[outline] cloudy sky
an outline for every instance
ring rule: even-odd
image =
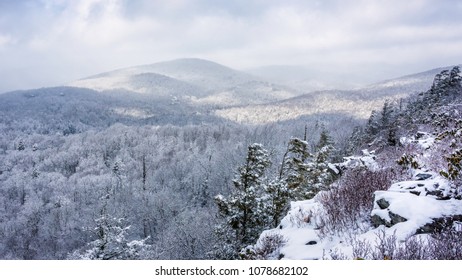
[[[267,65],[302,65],[328,73],[345,73],[342,78],[347,79],[349,75],[369,81],[378,77],[389,78],[438,67],[462,63],[462,1],[454,0],[350,0],[168,0],[0,0],[0,92],[9,90],[60,85],[76,79],[113,69],[185,57],[195,57],[207,59],[238,69],[244,69]]]

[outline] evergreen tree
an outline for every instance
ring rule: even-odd
[[[362,127],[361,126],[357,126],[355,127],[354,127],[353,131],[348,141],[345,153],[348,155],[352,155],[353,154],[362,146],[364,139],[364,131]]]
[[[306,174],[308,170],[306,163],[307,159],[312,156],[308,151],[309,144],[307,142],[297,138],[292,138],[289,142],[286,152],[283,157],[283,158],[280,170],[279,179],[284,181],[287,183],[287,187],[294,192],[305,183],[306,178]]]
[[[223,242],[215,253],[220,258],[229,259],[233,259],[237,258],[240,250],[249,245],[254,244],[267,223],[267,219],[262,198],[265,188],[265,172],[270,163],[268,152],[263,148],[261,144],[253,144],[248,147],[248,152],[245,164],[238,169],[238,173],[236,177],[233,181],[234,189],[233,193],[227,198],[220,195],[214,197],[218,207],[220,216],[224,219],[223,223],[217,227],[216,231],[219,237]]]
[[[332,147],[334,142],[329,134],[329,133],[325,127],[323,127],[321,131],[319,140],[316,146],[316,149],[319,150],[323,147],[326,146],[331,145]]]
[[[308,142],[293,137],[289,142],[287,150],[284,156],[280,172],[279,180],[286,182],[288,190],[289,199],[294,200],[300,200],[312,198],[318,191],[326,187],[332,182],[333,178],[329,166],[329,159],[334,149],[330,142],[328,134],[325,132],[318,144],[320,148],[313,154],[308,153]]]
[[[375,110],[372,111],[367,123],[365,133],[366,131],[366,141],[372,141],[379,132],[381,128],[380,118],[379,113]]]
[[[459,66],[455,66],[450,72],[449,79],[449,85],[452,87],[460,88],[461,86],[462,77],[461,76],[460,68]]]
[[[269,226],[274,228],[278,226],[282,218],[286,215],[290,205],[291,198],[293,193],[288,187],[287,182],[280,180],[276,180],[271,182],[266,186],[265,191],[265,196],[263,197],[264,205],[264,212],[266,213],[269,224]]]
[[[380,125],[380,129],[383,130],[388,130],[390,127],[393,121],[394,117],[394,108],[390,100],[386,100],[382,108],[381,114]]]

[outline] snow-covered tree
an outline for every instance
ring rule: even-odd
[[[151,249],[151,245],[146,244],[145,240],[135,240],[129,241],[128,234],[131,226],[124,226],[124,219],[111,217],[107,215],[102,215],[100,218],[96,219],[96,226],[94,229],[94,233],[97,238],[86,246],[88,248],[82,252],[78,251],[75,252],[68,257],[71,259],[104,260],[124,260],[145,259],[149,254]]]
[[[126,224],[125,218],[115,218],[108,213],[108,203],[110,203],[110,195],[108,191],[106,195],[102,198],[103,202],[103,206],[100,212],[100,216],[95,221],[96,225],[92,232],[96,237],[96,239],[87,244],[86,249],[73,252],[68,258],[73,259],[104,260],[122,260],[145,259],[149,257],[151,246],[145,243],[146,239],[142,240],[135,240],[129,241],[129,231],[131,226]]]
[[[292,193],[287,184],[284,180],[274,180],[265,186],[265,193],[263,197],[264,205],[263,205],[265,214],[266,213],[269,224],[272,227],[277,227],[279,224],[282,218],[286,215],[288,210],[289,210],[290,202],[292,199],[291,195]]]
[[[333,146],[334,144],[332,138],[329,134],[328,130],[324,127],[322,127],[322,128],[318,142],[316,145],[316,150],[320,150],[322,148],[326,146]]]
[[[307,172],[309,171],[306,162],[312,155],[308,151],[309,144],[305,141],[297,138],[292,138],[289,142],[285,153],[283,157],[282,162],[279,173],[279,180],[282,180],[286,182],[287,186],[293,194],[299,192],[299,188],[304,186],[306,183]]]
[[[326,133],[318,144],[319,148],[313,155],[308,152],[308,142],[293,137],[289,142],[287,150],[284,156],[279,175],[279,179],[286,182],[289,193],[289,198],[293,200],[299,200],[308,199],[312,197],[320,190],[328,186],[333,181],[333,176],[329,164],[329,159],[334,147],[331,144]]]
[[[218,257],[223,258],[237,258],[239,252],[242,248],[255,242],[266,224],[266,220],[263,202],[261,198],[265,188],[266,179],[265,172],[270,164],[269,155],[267,151],[263,148],[261,144],[253,144],[248,147],[248,151],[245,164],[238,169],[238,173],[235,179],[233,180],[234,190],[230,196],[226,198],[221,195],[215,196],[215,201],[218,207],[220,216],[223,218],[223,223],[217,227],[217,232],[223,242],[217,250]]]

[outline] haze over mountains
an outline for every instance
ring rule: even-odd
[[[296,96],[301,93],[283,86],[278,86],[255,76],[226,67],[213,62],[199,59],[179,59],[177,60],[123,69],[101,74],[76,81],[70,84],[72,86],[89,88],[101,91],[119,89],[129,90],[141,94],[153,94],[159,97],[171,97],[175,99],[179,98],[192,104],[199,105],[210,105],[221,106],[255,104],[276,101]]]
[[[20,95],[10,93],[1,95],[3,114],[13,109],[14,103],[19,101],[31,119],[36,119],[33,115],[40,114],[40,108],[46,108],[49,103],[58,108],[55,114],[63,114],[62,108],[72,108],[63,112],[87,115],[89,109],[95,116],[103,114],[113,120],[161,124],[167,122],[175,124],[194,123],[206,121],[216,122],[224,119],[239,123],[260,124],[278,121],[284,121],[316,114],[341,114],[360,119],[366,119],[372,110],[380,107],[386,99],[397,99],[428,89],[432,82],[435,74],[446,68],[440,68],[377,83],[361,88],[346,90],[336,89],[307,92],[306,87],[300,86],[309,77],[305,77],[301,68],[290,68],[300,70],[300,74],[289,76],[295,71],[288,71],[288,66],[275,66],[267,68],[263,71],[253,71],[252,74],[232,69],[214,62],[201,59],[187,58],[115,70],[99,74],[69,83],[67,87],[22,91]],[[85,96],[80,103],[79,95]],[[95,119],[103,119],[107,117],[101,116]],[[44,102],[41,106],[37,100]]]
[[[365,87],[347,90],[335,89],[308,92],[305,82],[318,78],[320,74],[309,73],[306,68],[291,66],[275,66],[251,70],[250,74],[232,69],[214,62],[200,59],[179,59],[169,61],[117,70],[93,76],[70,83],[71,86],[88,88],[99,91],[107,91],[122,89],[145,95],[154,95],[158,98],[170,98],[176,102],[183,102],[194,107],[205,108],[213,114],[232,121],[257,124],[291,119],[306,115],[329,113],[340,113],[363,119],[368,117],[371,111],[381,106],[386,99],[398,99],[413,93],[424,91],[431,85],[435,74],[446,68],[435,69],[424,72],[376,83]],[[318,83],[311,83],[312,88],[324,88],[323,83],[330,81],[320,79]],[[334,87],[346,81],[331,81],[330,87]]]

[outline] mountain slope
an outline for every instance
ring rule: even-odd
[[[195,85],[209,91],[214,91],[224,89],[255,80],[258,79],[244,72],[237,71],[214,62],[201,59],[191,58],[185,58],[163,62],[131,68],[129,68],[138,71],[152,73],[157,73]]]
[[[127,90],[146,95],[154,95],[160,98],[172,96],[183,96],[187,95],[194,96],[202,96],[206,94],[203,89],[188,83],[164,75],[148,72],[143,72],[139,69],[128,69],[124,70],[118,70],[111,72],[94,76],[73,82],[69,85],[77,87],[87,88],[100,91],[119,89]]]
[[[195,105],[220,106],[220,107],[236,105],[258,104],[285,99],[298,95],[299,93],[287,87],[275,85],[271,83],[243,72],[237,71],[210,61],[198,59],[180,59],[176,60],[122,69],[100,74],[73,82],[69,85],[76,87],[90,88],[99,91],[118,89],[123,89],[158,97],[172,96],[189,100]]]
[[[377,95],[388,96],[399,95],[404,94],[409,95],[414,93],[418,93],[426,91],[432,84],[434,77],[439,73],[444,70],[449,70],[455,66],[446,66],[448,67],[443,67],[429,70],[427,71],[409,75],[372,84],[360,90],[363,95],[368,96],[379,96]]]
[[[318,114],[328,114],[337,113],[364,119],[368,117],[373,109],[378,109],[389,96],[381,96],[374,98],[363,98],[358,92],[352,91],[330,90],[332,91],[324,91],[316,92],[272,103],[220,109],[215,111],[215,115],[234,121],[242,123],[261,124],[277,121],[284,121],[297,118],[303,116]]]
[[[70,134],[85,131],[91,129],[101,129],[116,123],[121,123],[131,125],[141,125],[145,124],[160,125],[170,124],[179,125],[209,122],[218,123],[222,122],[219,118],[207,115],[180,101],[173,102],[169,99],[151,99],[126,90],[108,91],[102,93],[89,89],[70,87],[55,87],[5,93],[0,95],[0,127],[10,127],[17,131],[29,133],[36,132],[43,134]]]
[[[261,124],[276,121],[283,121],[297,118],[301,116],[325,113],[341,113],[362,119],[368,118],[372,110],[381,108],[385,100],[389,99],[396,100],[424,91],[430,87],[436,74],[453,67],[444,67],[381,82],[370,85],[364,88],[353,90],[332,90],[318,91],[305,94],[288,99],[271,103],[221,109],[214,111],[218,116],[238,122],[244,123]]]

